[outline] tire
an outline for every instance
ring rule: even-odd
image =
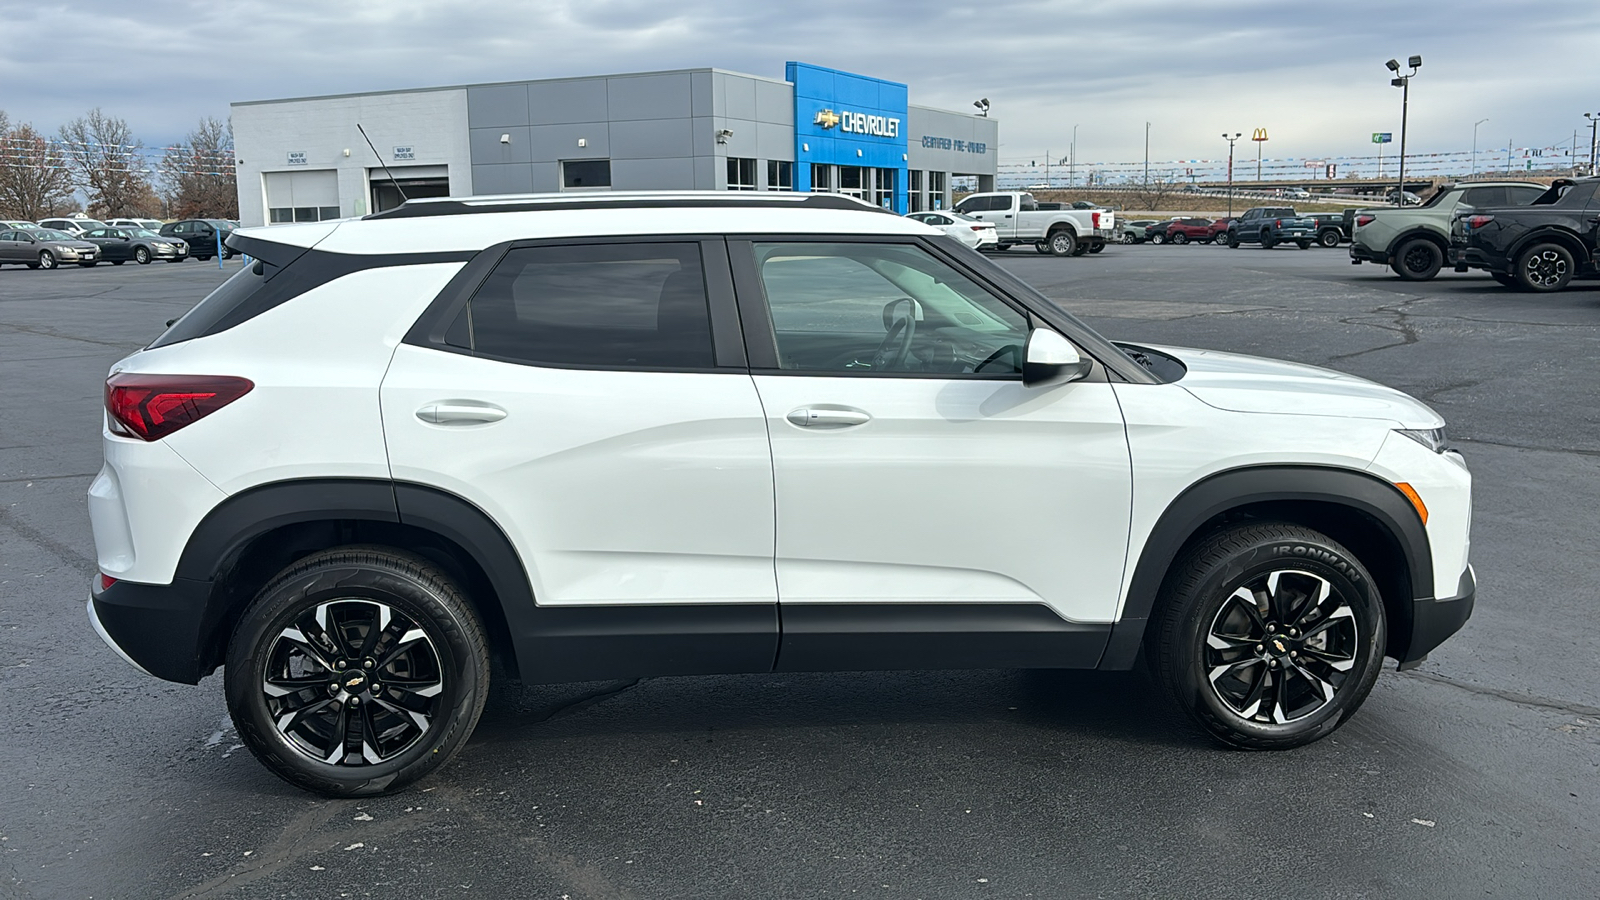
[[[1430,280],[1438,274],[1444,263],[1444,252],[1437,244],[1428,239],[1419,237],[1406,240],[1397,247],[1392,259],[1391,268],[1402,280],[1417,281]]]
[[[1275,245],[1275,241],[1269,236],[1263,233],[1260,238],[1260,245],[1262,250],[1271,250]]]
[[[1165,234],[1159,232],[1152,235],[1148,238],[1149,242],[1156,245],[1161,245],[1166,242],[1166,238]]]
[[[1091,245],[1088,249],[1088,253],[1093,254],[1100,253],[1105,249],[1106,245],[1102,243]]]
[[[1217,233],[1212,239],[1212,243],[1219,245],[1226,245],[1228,242],[1228,235],[1225,233]]]
[[[1299,240],[1295,242],[1299,249],[1304,250],[1309,249],[1311,242],[1310,240]]]
[[[125,260],[115,260],[110,262],[115,266],[122,266],[125,262]]]
[[[1046,254],[1050,252],[1048,244],[1044,242],[1040,242],[1033,245],[1037,253]]]
[[[151,253],[148,248],[142,247],[136,247],[133,258],[139,265],[146,265],[150,263],[152,259]]]
[[[1341,240],[1340,232],[1336,230],[1331,229],[1323,232],[1319,239],[1319,243],[1326,248],[1336,248],[1339,244]]]
[[[1344,547],[1315,530],[1285,523],[1246,523],[1229,528],[1201,541],[1176,562],[1163,589],[1150,647],[1155,671],[1170,697],[1210,734],[1227,745],[1248,749],[1286,749],[1311,743],[1331,733],[1352,716],[1368,695],[1381,669],[1387,631],[1382,599],[1364,565]]]
[[[1067,229],[1063,228],[1049,234],[1046,241],[1050,254],[1060,257],[1079,255],[1079,243],[1074,233]]]
[[[1009,250],[1012,244],[1008,243],[998,243],[992,248],[998,252],[1004,252]]]
[[[1172,243],[1176,245],[1184,245],[1190,242],[1186,234],[1180,232],[1171,236]]]
[[[29,268],[42,268],[48,270],[56,268],[58,264],[56,259],[50,251],[46,250],[40,252],[37,265],[31,266]]]
[[[236,256],[238,253],[230,248],[225,247],[222,253],[222,258],[225,260],[230,260]]]
[[[443,571],[421,557],[380,547],[352,546],[320,552],[294,563],[263,587],[235,627],[226,655],[225,690],[229,710],[242,741],[270,771],[298,787],[332,797],[372,795],[398,790],[445,763],[464,746],[481,713],[489,689],[489,657],[484,627],[459,589]],[[378,648],[356,647],[377,623],[385,623]],[[360,733],[352,750],[347,725]],[[346,738],[329,739],[344,730]],[[359,723],[348,720],[354,710]]]
[[[1121,243],[1128,245],[1135,244],[1136,240],[1132,234],[1124,231],[1120,236]]]
[[[1516,271],[1517,282],[1523,289],[1534,292],[1551,292],[1563,290],[1570,282],[1573,274],[1575,263],[1572,253],[1563,245],[1555,243],[1540,243],[1532,246],[1518,256]]]
[[[1238,249],[1240,246],[1240,241],[1235,233],[1230,232],[1226,234],[1225,239],[1227,246],[1231,249]]]

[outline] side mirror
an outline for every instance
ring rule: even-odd
[[[1030,334],[1026,344],[1023,371],[1023,384],[1029,387],[1039,387],[1076,381],[1088,375],[1092,367],[1092,360],[1084,359],[1071,342],[1055,331],[1045,328],[1035,328]]]

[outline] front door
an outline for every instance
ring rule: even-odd
[[[1030,330],[1028,315],[918,241],[733,241],[751,363],[771,434],[778,522],[776,560],[783,638],[777,666],[784,670],[942,666],[1093,666],[1116,610],[1128,539],[1131,472],[1123,421],[1110,384],[1101,379],[1041,388],[1023,386],[1021,355]]]
[[[569,679],[770,670],[777,643],[776,589],[772,564],[774,520],[770,455],[760,401],[744,362],[714,351],[707,285],[733,318],[724,336],[739,346],[723,241],[635,241],[542,244],[509,250],[435,341],[400,344],[382,388],[382,409],[393,477],[451,491],[482,509],[503,529],[527,570],[537,608],[507,612],[525,679],[537,681],[550,672]]]

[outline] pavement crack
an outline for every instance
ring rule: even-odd
[[[48,552],[69,567],[83,569],[94,569],[98,566],[96,559],[52,538],[41,531],[19,520],[9,508],[0,508],[0,527],[8,528],[30,543]]]
[[[1454,437],[1451,441],[1467,444],[1479,444],[1510,449],[1563,454],[1572,454],[1596,458],[1600,458],[1600,450],[1575,448],[1569,448],[1528,445],[1477,438],[1468,438]]]
[[[1517,704],[1589,717],[1600,717],[1600,707],[1549,699],[1521,693],[1463,682],[1443,675],[1413,670],[1399,673],[1402,676],[1450,686],[1475,694],[1497,698]]]
[[[1419,297],[1414,297],[1394,306],[1380,306],[1372,310],[1368,315],[1393,314],[1393,324],[1381,324],[1368,321],[1361,321],[1359,317],[1342,318],[1338,320],[1341,324],[1376,328],[1398,334],[1401,339],[1397,342],[1353,352],[1329,357],[1329,362],[1349,359],[1376,352],[1415,344],[1420,341],[1420,336],[1412,323],[1410,313],[1404,308],[1424,298]]]

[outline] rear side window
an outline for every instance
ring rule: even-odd
[[[1461,200],[1463,204],[1476,207],[1502,206],[1507,204],[1505,188],[1496,186],[1470,188],[1464,192]]]
[[[696,243],[647,243],[514,248],[497,266],[465,308],[474,353],[538,365],[614,368],[709,368],[714,366],[706,287],[699,247]]]
[[[1508,196],[1508,205],[1530,205],[1544,193],[1542,189],[1534,187],[1510,186],[1506,188]]]

